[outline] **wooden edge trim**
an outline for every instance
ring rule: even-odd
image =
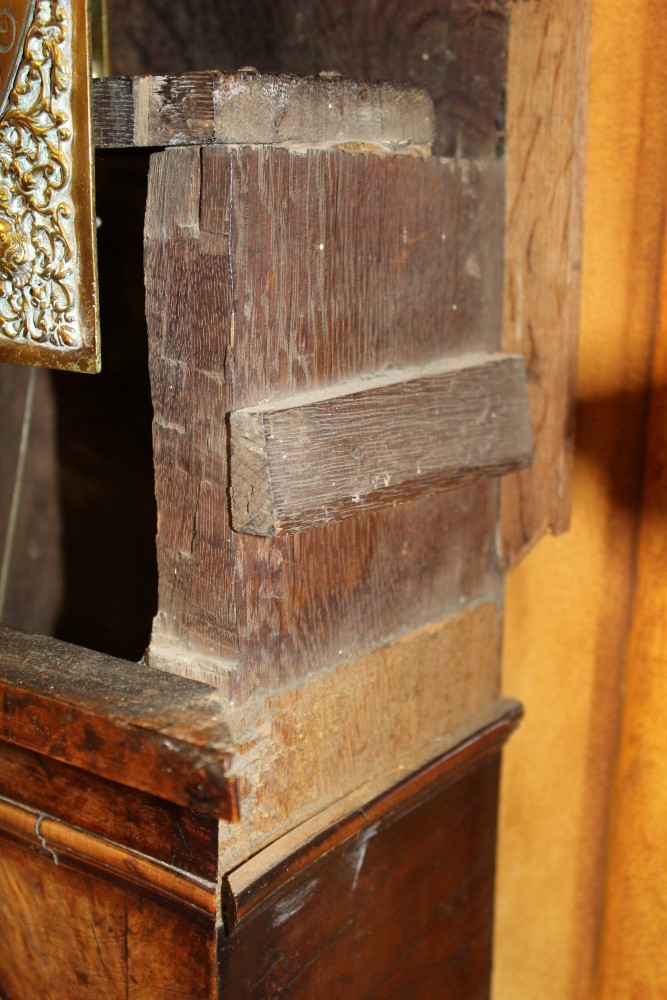
[[[211,817],[237,821],[239,817],[238,790],[235,778],[228,774],[234,749],[218,692],[201,683],[47,638],[0,627],[0,739],[17,745]]]
[[[354,151],[429,156],[435,132],[435,114],[432,99],[426,90],[407,84],[327,77],[304,77],[241,71],[233,73],[203,71],[167,76],[103,78],[93,81],[93,134],[96,147],[156,147],[210,144],[267,144],[297,148],[343,148]]]
[[[50,816],[27,808],[4,798],[0,798],[0,832],[21,840],[51,857],[55,864],[59,864],[62,857],[91,866],[95,869],[109,873],[180,904],[184,904],[208,916],[216,913],[216,884],[172,867],[85,831],[70,826]]]
[[[364,786],[282,837],[226,875],[222,881],[222,906],[226,932],[231,933],[242,920],[298,872],[408,801],[429,794],[443,783],[461,776],[486,758],[499,752],[503,744],[520,721],[523,709],[519,703],[501,697],[475,719],[487,719],[482,725],[470,728],[442,753],[424,765],[396,780],[396,769],[392,769],[389,788],[386,775]]]
[[[304,531],[370,510],[379,509],[452,488],[481,477],[498,476],[531,464],[532,439],[523,356],[497,353],[451,357],[389,376],[382,374],[232,412],[230,416],[232,525],[236,531],[268,536]]]

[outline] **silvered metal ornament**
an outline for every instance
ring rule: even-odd
[[[97,302],[93,161],[90,116],[90,50],[87,0],[0,0],[0,361],[95,373],[100,368]]]

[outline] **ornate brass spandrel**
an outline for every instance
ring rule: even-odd
[[[90,101],[89,40],[86,0],[0,0],[0,361],[88,372],[99,371],[99,350]]]

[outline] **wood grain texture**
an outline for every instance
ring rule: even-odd
[[[15,802],[21,802],[31,809],[75,825],[107,840],[212,881],[216,878],[217,862],[218,822],[156,797],[113,783],[61,762],[8,743],[0,742],[0,795]]]
[[[429,155],[434,135],[433,103],[425,90],[405,85],[322,77],[301,77],[243,72],[228,74],[212,71],[166,76],[97,79],[94,83],[93,126],[96,146],[138,146],[147,147],[209,143],[266,144],[304,148],[348,147],[398,155]]]
[[[265,403],[230,414],[230,487],[232,526],[237,531],[270,536],[312,529],[316,526],[454,488],[483,476],[498,476],[529,464],[532,450],[523,358],[499,354],[466,356],[442,361],[415,370],[371,377],[317,392],[292,396],[275,405]]]
[[[502,532],[506,564],[517,562],[546,532],[562,533],[569,525],[574,425],[574,397],[580,305],[591,2],[573,5],[530,0],[512,9],[508,87],[504,345],[507,352],[522,351],[526,359],[531,411],[536,447],[532,468],[508,478],[502,485]]]
[[[442,356],[497,349],[500,333],[500,263],[502,166],[463,162],[351,156],[338,152],[312,152],[297,156],[287,150],[213,148],[168,151],[153,158],[146,232],[146,261],[159,527],[160,606],[151,641],[150,662],[215,680],[236,700],[284,684],[346,656],[364,653],[392,636],[443,616],[462,599],[471,599],[496,587],[494,534],[495,487],[486,483],[419,501],[411,507],[371,513],[301,535],[273,540],[231,534],[227,504],[226,412],[308,389],[319,389],[390,366],[420,365]],[[432,542],[447,535],[446,551]]]
[[[133,885],[162,897],[174,904],[183,905],[205,917],[215,914],[215,884],[169,865],[162,864],[139,853],[96,836],[46,815],[0,798],[0,833],[25,841],[35,849],[43,851],[57,867],[62,861],[75,866],[92,867],[100,872]]]
[[[283,833],[373,779],[391,784],[458,742],[497,715],[501,621],[499,606],[494,602],[472,606],[439,624],[421,629],[361,658],[341,659],[334,668],[294,686],[235,708],[231,717],[237,748],[235,767],[243,809],[240,823],[221,828],[220,853],[223,868],[232,868]]]
[[[227,929],[231,931],[270,895],[297,874],[304,871],[316,859],[380,820],[394,809],[404,807],[408,801],[416,805],[422,796],[433,794],[433,786],[452,782],[490,756],[495,756],[520,719],[522,709],[516,702],[499,698],[452,732],[448,744],[433,756],[417,765],[395,764],[274,841],[227,874],[222,885],[224,918]]]
[[[214,921],[182,908],[172,906],[121,881],[112,881],[89,868],[72,866],[64,857],[58,867],[49,853],[29,849],[25,843],[0,837],[0,920],[4,931],[0,935],[0,992],[8,998],[39,997],[48,1000],[61,1000],[65,997],[98,998],[122,997],[131,1000],[152,1000],[156,995],[184,1000],[201,1000],[215,996],[213,982],[215,935]]]
[[[467,156],[494,155],[503,127],[502,118],[506,63],[506,5],[504,0],[414,0],[401,6],[392,0],[367,0],[363,3],[350,3],[345,0],[255,0],[200,0],[195,4],[175,4],[170,0],[108,0],[111,65],[114,73],[131,75],[176,73],[214,69],[233,70],[250,65],[265,73],[316,75],[323,70],[339,71],[344,77],[405,82],[428,89],[435,101],[437,124],[436,153]]]
[[[365,790],[318,819],[318,825],[295,830],[228,876],[225,886],[228,936],[221,951],[220,980],[229,997],[261,997],[275,991],[302,997],[329,995],[344,986],[347,995],[388,997],[408,995],[481,998],[488,995],[493,893],[493,865],[499,743],[512,725],[512,712],[469,739],[468,743],[374,797]]]
[[[215,817],[234,819],[238,812],[235,781],[227,774],[233,749],[217,694],[208,687],[50,639],[1,628],[0,635],[0,739],[46,755],[103,777]]]

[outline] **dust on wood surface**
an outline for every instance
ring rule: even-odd
[[[0,626],[0,738],[128,786],[217,817],[232,819],[237,815],[236,785],[228,773],[233,747],[217,693],[204,685],[41,636],[32,636]]]
[[[94,81],[93,126],[94,140],[98,148],[120,146],[156,147],[205,143],[260,144],[297,147],[341,147],[401,155],[429,155],[434,136],[434,114],[432,100],[426,91],[413,86],[333,77],[300,77],[241,71],[229,74],[210,71],[180,75],[102,79]]]
[[[301,156],[281,149],[207,147],[167,150],[152,160],[146,227],[146,274],[158,510],[159,611],[154,623],[150,662],[213,681],[236,700],[279,687],[321,668],[368,651],[393,637],[439,617],[497,587],[495,544],[496,485],[485,482],[276,540],[233,534],[229,521],[226,413],[387,369],[423,364],[441,357],[497,350],[500,338],[502,209],[502,164],[349,156],[341,152],[311,151]]]
[[[230,484],[232,523],[235,530],[266,536],[309,530],[320,525],[460,486],[478,477],[499,475],[528,465],[531,457],[532,443],[522,357],[496,354],[447,359],[416,369],[357,380],[320,392],[302,393],[273,405],[266,403],[230,414]]]

